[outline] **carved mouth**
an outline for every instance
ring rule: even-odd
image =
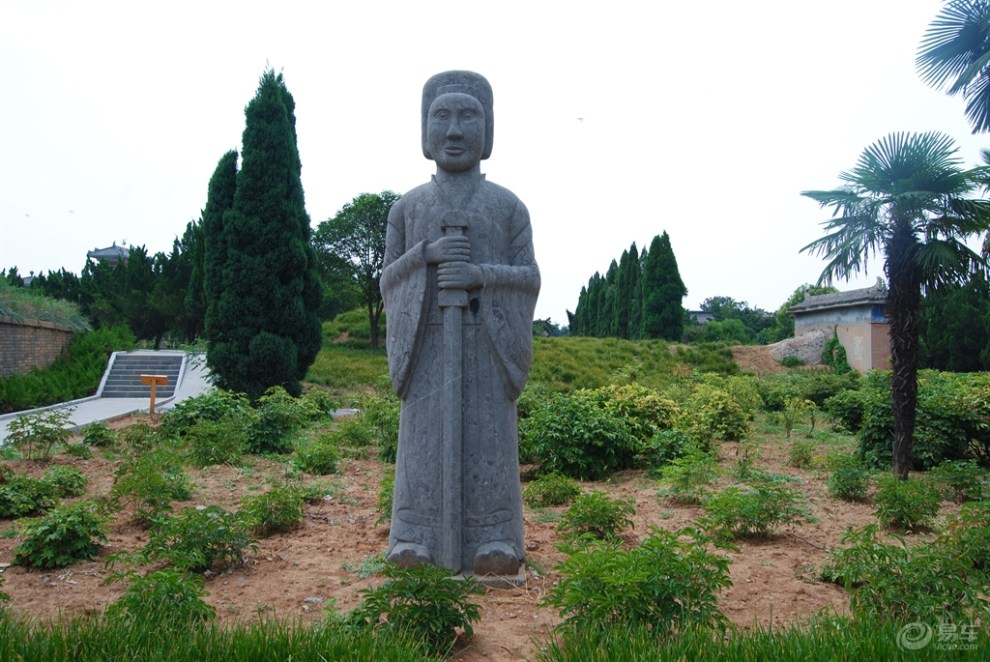
[[[454,155],[455,156],[463,154],[465,151],[465,149],[458,147],[453,146],[449,146],[444,148],[444,152],[450,155]]]

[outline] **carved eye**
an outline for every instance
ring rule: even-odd
[[[444,120],[448,119],[449,114],[447,110],[439,110],[434,114],[434,118],[440,120]]]

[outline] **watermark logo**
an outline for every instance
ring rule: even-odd
[[[935,650],[974,650],[977,646],[976,642],[978,634],[977,625],[971,623],[960,625],[953,623],[939,623],[934,627],[922,622],[912,622],[900,628],[897,634],[897,646],[903,650],[920,650],[934,643]]]

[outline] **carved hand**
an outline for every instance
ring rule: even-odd
[[[470,244],[469,239],[465,236],[451,236],[447,237],[443,237],[426,245],[426,261],[430,264],[439,264],[453,262],[465,262],[470,259]]]
[[[483,275],[481,267],[477,265],[461,261],[442,263],[438,268],[438,284],[441,289],[458,289],[469,290],[478,288],[483,285]]]

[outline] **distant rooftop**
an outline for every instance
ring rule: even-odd
[[[99,260],[108,260],[114,263],[119,260],[126,260],[129,254],[129,248],[125,245],[118,246],[115,241],[111,247],[96,249],[87,252],[87,258]]]
[[[856,305],[880,305],[885,304],[888,290],[882,279],[878,278],[876,284],[871,287],[843,292],[819,295],[808,295],[804,301],[789,308],[788,313],[801,313],[838,308],[843,308]]]

